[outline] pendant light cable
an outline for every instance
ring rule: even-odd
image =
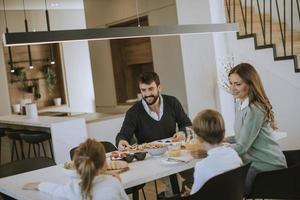
[[[138,27],[142,26],[140,24],[139,10],[138,7],[138,0],[135,1],[136,7],[136,14],[138,22]]]
[[[50,25],[49,14],[47,6],[47,0],[43,1],[45,2],[45,13],[46,17],[47,31],[50,31]],[[50,64],[53,65],[55,64],[55,61],[53,48],[53,44],[49,44],[50,58]]]
[[[33,65],[32,62],[31,50],[30,45],[27,45],[28,52],[29,62],[29,68],[32,69],[35,67]],[[25,0],[23,0],[23,8],[25,23],[25,28],[26,32],[30,32],[28,30],[28,24],[26,15],[25,4]]]
[[[11,73],[14,73],[15,72],[15,68],[13,62],[12,54],[12,50],[11,47],[8,47],[9,55],[9,63],[11,70],[10,68]],[[6,32],[7,33],[9,32],[8,29],[7,16],[6,11],[5,0],[3,0],[4,17],[5,20]]]

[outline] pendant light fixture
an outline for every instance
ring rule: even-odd
[[[8,60],[10,67],[11,74],[12,73],[16,72],[15,71],[15,69],[12,56],[12,51],[11,47],[8,47],[9,58],[9,62]],[[7,18],[6,11],[5,0],[3,0],[4,16],[6,29],[6,33],[8,33],[9,32],[8,27]]]
[[[235,32],[239,31],[238,23],[221,23],[219,24],[192,24],[182,25],[160,26],[152,26],[130,27],[116,27],[104,28],[86,29],[68,30],[46,31],[27,32],[23,32],[5,33],[3,36],[3,42],[4,46],[18,46],[23,45],[44,44],[57,43],[61,42],[84,41],[102,40],[117,39],[132,38],[149,37],[156,37],[180,35],[203,34],[222,32]]]
[[[33,69],[34,67],[32,63],[31,49],[30,45],[27,45],[28,52],[29,64],[29,69]],[[25,6],[25,1],[23,0],[23,8],[24,14],[25,30],[27,34],[28,32],[28,23],[26,15]]]
[[[45,0],[45,6],[46,10],[45,11],[46,19],[47,27],[47,31],[50,31],[50,26],[49,13],[47,7],[47,0]],[[55,64],[55,61],[53,49],[53,44],[49,44],[50,58],[50,64],[53,65]]]
[[[3,34],[3,42],[4,46],[13,46],[39,44],[47,44],[63,42],[82,41],[104,40],[117,39],[132,38],[151,37],[172,36],[177,35],[204,34],[216,32],[235,32],[239,31],[239,27],[237,23],[204,24],[171,25],[157,26],[141,26],[139,20],[138,4],[138,0],[135,1],[136,6],[136,10],[138,21],[138,27],[119,27],[79,29],[77,30],[63,30],[51,31],[49,25],[48,27],[49,18],[48,14],[46,14],[47,20],[47,25],[48,31],[25,32],[7,33]],[[46,13],[48,12],[46,6]],[[53,45],[52,48],[53,51]]]
[[[136,14],[138,23],[138,27],[142,26],[140,24],[139,10],[138,4],[138,0],[135,1],[136,9]]]

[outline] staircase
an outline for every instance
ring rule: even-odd
[[[255,44],[255,49],[273,48],[273,52],[274,60],[288,60],[292,59],[294,63],[295,72],[300,72],[300,19],[299,0],[224,0],[225,4],[227,21],[229,23],[239,23],[240,30],[237,34],[238,39],[241,39],[253,37]]]

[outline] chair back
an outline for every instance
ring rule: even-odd
[[[185,197],[175,196],[176,197],[166,198],[169,200],[206,200],[223,199],[238,200],[242,200],[243,198],[245,183],[246,176],[251,163],[249,163],[228,171],[211,178],[202,186],[198,192],[189,196]]]
[[[112,152],[113,151],[117,151],[118,150],[116,146],[114,146],[111,142],[105,141],[101,141],[101,142],[104,146],[106,153]]]
[[[288,167],[292,166],[300,162],[300,150],[286,150],[288,151],[283,151],[283,153],[285,156],[287,163]]]
[[[117,147],[116,147],[111,143],[107,141],[101,141],[101,142],[103,145],[106,152],[106,153],[118,150]],[[71,161],[75,152],[75,150],[79,147],[75,147],[71,149],[70,151],[70,155]]]
[[[19,160],[9,163],[0,166],[0,178],[1,178],[18,174],[23,173],[30,171],[47,167],[52,166],[57,164],[52,159],[43,157],[37,157],[39,158],[34,158]]]
[[[285,151],[283,152],[287,160],[288,168],[283,169],[264,172],[259,173],[255,178],[252,190],[250,194],[245,196],[248,198],[255,198],[278,199],[300,199],[300,150],[292,150],[290,151]]]
[[[228,171],[218,175],[214,177],[207,181],[199,191],[192,195],[186,199],[193,200],[199,199],[203,200],[222,199],[239,200],[243,199],[243,198],[245,183],[246,176],[251,163],[249,163],[234,169]]]

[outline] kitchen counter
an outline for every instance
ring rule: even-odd
[[[39,117],[33,119],[29,119],[25,116],[21,115],[9,115],[5,116],[0,116],[0,127],[9,128],[19,129],[36,130],[40,130],[51,134],[52,143],[54,155],[54,159],[57,164],[63,163],[70,160],[69,152],[73,147],[77,146],[81,143],[88,137],[85,119],[81,118],[63,117],[37,116]]]
[[[38,127],[51,128],[51,125],[55,123],[61,123],[61,122],[73,120],[72,118],[66,117],[58,117],[42,116],[38,116],[38,117],[34,119],[30,119],[28,118],[24,115],[8,115],[6,116],[0,116],[0,123],[3,124],[19,125],[30,126]]]

